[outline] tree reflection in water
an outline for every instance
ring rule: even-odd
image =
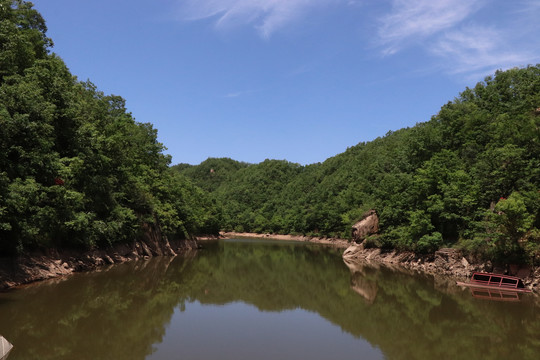
[[[83,274],[30,286],[0,295],[0,332],[16,346],[9,359],[144,359],[160,346],[175,310],[188,309],[193,301],[213,306],[236,302],[251,304],[261,311],[282,312],[286,310],[302,309],[315,313],[356,337],[364,339],[382,351],[387,359],[453,359],[457,358],[480,359],[536,359],[540,351],[540,333],[539,308],[534,296],[524,297],[520,303],[494,302],[474,298],[469,294],[443,280],[360,264],[344,266],[339,250],[318,246],[282,242],[220,241],[206,244],[205,249],[188,257],[161,258],[110,267],[99,272]]]

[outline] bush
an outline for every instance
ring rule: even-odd
[[[442,234],[438,232],[434,232],[428,235],[425,235],[417,242],[415,247],[415,251],[419,253],[432,253],[439,249],[443,242]]]

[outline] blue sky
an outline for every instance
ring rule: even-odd
[[[57,53],[80,80],[90,79],[103,92],[122,96],[137,122],[152,122],[174,163],[198,164],[209,157],[227,157],[256,164],[266,159],[284,159],[302,164],[321,162],[360,142],[372,140],[388,132],[429,120],[447,102],[452,100],[467,86],[472,86],[497,70],[540,63],[540,0],[202,0],[102,0],[84,1],[62,0],[34,0],[35,7],[44,16]]]

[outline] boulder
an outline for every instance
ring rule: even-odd
[[[361,255],[365,247],[361,244],[353,244],[346,249],[342,255],[343,259],[354,259]]]
[[[371,210],[365,213],[363,217],[360,221],[353,225],[352,230],[352,237],[355,242],[359,242],[363,241],[366,237],[370,235],[377,234],[379,230],[379,219],[377,214],[375,210]]]

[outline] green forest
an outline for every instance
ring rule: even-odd
[[[373,208],[380,218],[380,233],[364,240],[366,246],[430,253],[442,247],[456,247],[485,258],[510,262],[540,263],[540,65],[497,72],[471,88],[467,88],[429,120],[352,147],[324,162],[303,166],[283,160],[266,160],[258,164],[249,164],[226,158],[210,158],[199,165],[180,164],[173,166],[164,146],[157,141],[157,131],[151,124],[136,122],[120,96],[105,94],[89,81],[79,81],[69,70],[61,58],[52,51],[53,41],[47,37],[45,21],[29,1],[0,0],[0,254],[19,254],[37,248],[98,248],[138,239],[147,223],[159,226],[169,239],[180,239],[202,234],[217,234],[219,230],[350,238],[351,226]]]
[[[134,241],[140,235],[144,224],[156,224],[171,238],[184,238],[200,232],[216,232],[218,228],[212,200],[206,193],[169,168],[170,157],[164,154],[165,147],[157,141],[157,131],[148,123],[138,123],[126,109],[124,99],[114,95],[106,95],[90,82],[78,81],[59,56],[51,52],[53,41],[47,37],[45,21],[29,1],[0,0],[0,254],[15,254],[38,248],[86,248],[105,247],[120,242]]]
[[[540,65],[497,72],[472,88],[466,88],[457,98],[441,107],[440,111],[428,121],[409,128],[389,132],[383,137],[348,148],[345,152],[320,163],[304,166],[285,161],[267,160],[258,164],[245,164],[226,158],[211,158],[196,166],[181,164],[172,167],[210,193],[222,210],[221,228],[229,231],[288,234],[350,238],[351,226],[371,209],[375,209],[380,219],[380,234],[366,239],[364,245],[389,249],[410,250],[420,253],[430,253],[442,247],[457,247],[471,254],[494,260],[528,263],[540,261]]]

